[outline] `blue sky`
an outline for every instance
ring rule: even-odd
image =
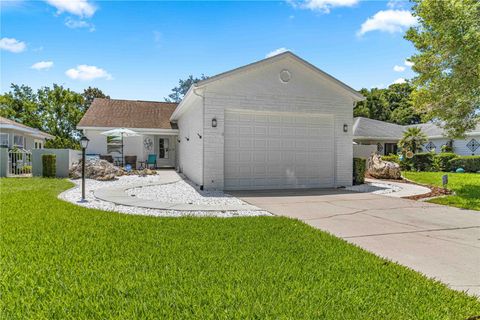
[[[222,1],[211,2],[107,1],[73,0],[19,1],[1,2],[1,92],[9,91],[10,83],[25,84],[35,88],[56,83],[80,91],[89,86],[98,87],[113,98],[148,100],[162,100],[178,82],[179,78],[199,74],[214,75],[265,58],[269,53],[286,48],[356,89],[364,87],[387,86],[393,82],[411,78],[414,74],[404,60],[415,52],[411,44],[403,39],[404,31],[416,21],[409,12],[410,4],[398,1],[325,0],[244,2]]]

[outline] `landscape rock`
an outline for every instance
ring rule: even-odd
[[[400,166],[396,163],[387,161],[383,161],[380,156],[381,155],[376,154],[372,154],[368,161],[367,166],[368,166],[367,170],[367,174],[374,178],[381,179],[401,179],[401,173]]]
[[[85,168],[85,177],[88,178],[97,180],[102,181],[114,180],[118,176],[124,175],[124,170],[120,168],[115,166],[109,162],[105,160],[96,159],[94,160],[87,160]],[[80,162],[76,164],[70,169],[70,178],[77,179],[82,177],[82,161],[78,161]]]

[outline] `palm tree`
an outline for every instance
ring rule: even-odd
[[[410,151],[414,153],[422,151],[422,146],[429,140],[425,133],[423,133],[421,129],[417,127],[410,127],[404,131],[402,139],[398,143],[398,147],[405,152]]]

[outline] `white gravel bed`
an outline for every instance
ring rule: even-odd
[[[199,205],[237,205],[246,204],[244,201],[220,191],[210,191],[200,190],[199,187],[183,180],[169,184],[140,187],[126,190],[126,193],[131,196],[142,199],[159,201],[167,203],[183,203]]]
[[[377,194],[387,194],[400,191],[402,188],[398,186],[390,184],[384,183],[364,183],[366,184],[356,185],[345,188],[345,190],[353,191],[357,192],[361,192]]]
[[[271,214],[265,211],[253,210],[229,211],[187,211],[165,210],[152,209],[128,206],[119,205],[109,202],[97,199],[94,195],[94,191],[100,188],[111,187],[120,187],[137,184],[141,182],[147,185],[159,182],[159,175],[145,176],[147,177],[133,176],[122,176],[113,181],[98,181],[90,179],[86,179],[86,198],[87,202],[78,202],[81,198],[81,179],[70,180],[77,185],[73,188],[61,193],[58,197],[62,200],[78,205],[90,208],[129,214],[143,215],[165,217],[180,217],[184,216],[213,217],[261,216],[270,216]],[[232,201],[225,204],[233,204],[244,203],[240,200],[230,196],[224,196],[222,201]],[[177,189],[177,195],[171,195],[171,199],[185,199],[180,192],[184,186]],[[147,187],[143,188],[134,188],[129,190],[142,189],[149,189],[153,187]],[[191,187],[188,183],[184,182],[183,183]],[[179,182],[175,182],[174,185],[179,184]],[[164,187],[169,185],[162,185]],[[196,201],[200,201],[198,198]]]

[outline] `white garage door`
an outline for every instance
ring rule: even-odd
[[[224,181],[225,189],[273,189],[327,187],[334,187],[334,154],[333,117],[328,115],[300,115],[288,113],[273,113],[237,111],[225,110],[225,154]]]

